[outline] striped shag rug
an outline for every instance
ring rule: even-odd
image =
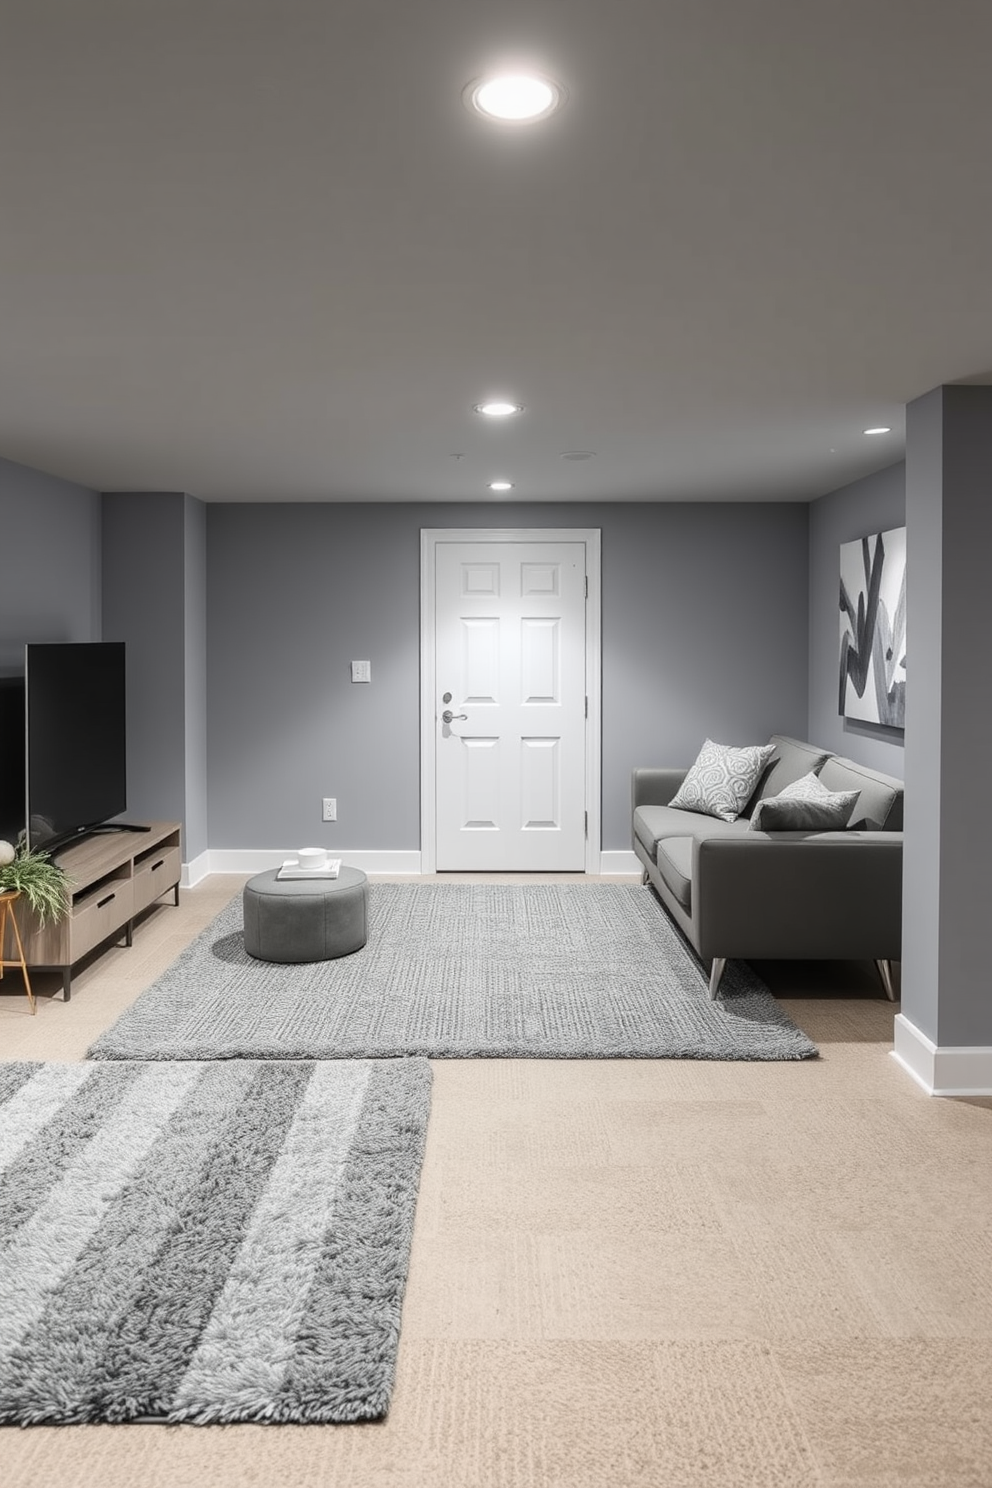
[[[319,1063],[0,1064],[0,1421],[18,1424],[163,1420],[178,1422],[342,1422],[381,1417],[389,1406],[430,1094],[430,1068],[423,1060]]]
[[[681,1058],[732,1060],[795,1060],[813,1057],[817,1051],[745,962],[729,963],[717,1002],[710,1002],[704,971],[647,887],[562,882],[539,885],[371,883],[369,938],[364,949],[336,960],[291,966],[254,961],[244,950],[240,894],[89,1050],[98,1059],[315,1059],[392,1057]]]

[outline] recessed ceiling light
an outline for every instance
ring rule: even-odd
[[[870,436],[883,435],[891,432],[891,427],[887,426],[878,426],[864,429],[863,434]]]
[[[496,418],[506,417],[521,413],[523,409],[523,405],[501,400],[491,400],[473,405],[474,411],[485,416]]]
[[[550,78],[536,73],[508,72],[475,80],[466,87],[463,95],[467,105],[489,118],[510,124],[534,122],[547,117],[565,101],[565,90]]]
[[[495,492],[503,492],[513,489],[513,483],[505,480],[495,480],[489,483],[489,489]]]
[[[585,461],[595,457],[594,452],[582,450],[565,451],[560,456],[562,459],[574,462]]]

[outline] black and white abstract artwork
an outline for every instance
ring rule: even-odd
[[[901,527],[840,545],[840,613],[839,712],[844,717],[904,729],[905,725],[906,639],[906,527]]]

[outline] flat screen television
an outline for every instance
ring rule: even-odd
[[[14,676],[0,676],[0,839],[14,844],[25,826],[26,817],[25,798],[25,695],[23,674]]]
[[[120,642],[27,644],[25,673],[27,838],[30,847],[50,850],[97,828],[127,809],[125,646]]]

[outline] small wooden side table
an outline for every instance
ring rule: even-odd
[[[21,896],[20,891],[0,891],[0,981],[6,967],[19,967],[22,973],[31,1013],[36,1014],[35,998],[31,987],[28,970],[14,908],[15,903]],[[13,940],[19,954],[17,959],[5,959],[4,954],[8,923],[11,927]]]

